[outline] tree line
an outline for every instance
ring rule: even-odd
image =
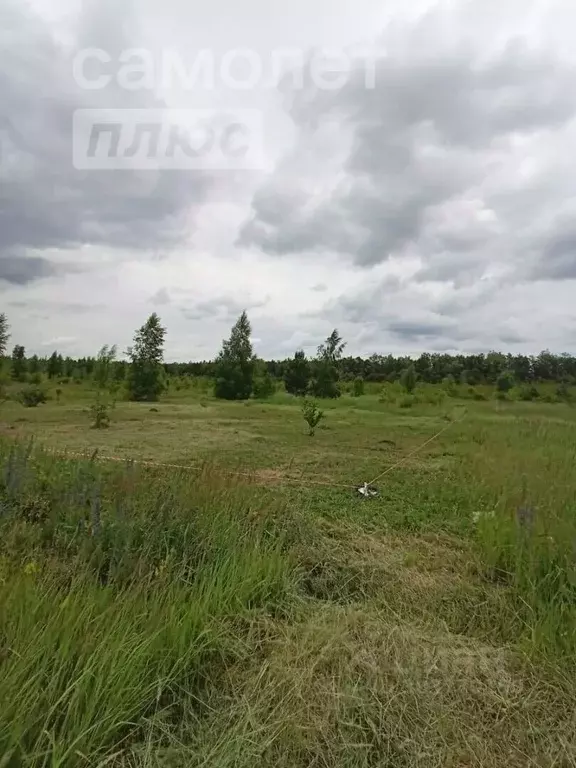
[[[16,344],[8,356],[10,330],[6,314],[0,314],[0,354],[12,380],[39,384],[43,378],[74,381],[93,380],[101,389],[125,386],[132,400],[157,400],[170,377],[208,377],[214,381],[214,392],[217,397],[232,400],[267,396],[273,392],[278,381],[283,381],[286,390],[292,394],[331,398],[340,396],[340,382],[353,382],[354,389],[360,394],[363,382],[402,382],[421,381],[427,383],[496,384],[505,380],[519,384],[554,382],[567,385],[576,383],[576,357],[568,353],[554,354],[547,350],[532,356],[507,354],[494,351],[471,355],[457,354],[424,353],[417,357],[374,354],[367,358],[344,356],[345,343],[336,329],[319,345],[314,356],[310,357],[298,349],[290,359],[265,361],[255,355],[251,340],[251,327],[247,314],[243,312],[232,328],[229,338],[223,341],[220,354],[212,361],[180,363],[168,363],[163,359],[166,332],[157,313],[153,313],[135,333],[132,346],[125,351],[126,360],[117,359],[117,346],[104,346],[95,357],[74,358],[62,355],[56,350],[46,357],[35,355],[27,356],[24,346]]]

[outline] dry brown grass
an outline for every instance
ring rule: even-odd
[[[197,742],[190,752],[190,765],[271,766],[278,768],[399,766],[414,768],[481,766],[567,766],[576,764],[574,717],[565,691],[542,684],[508,650],[405,622],[396,624],[374,610],[319,604],[303,621],[253,627],[260,635],[260,652],[246,663],[233,667],[220,682],[209,713],[196,724]]]

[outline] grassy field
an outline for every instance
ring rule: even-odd
[[[69,384],[57,400],[33,409],[9,401],[2,406],[0,546],[0,766],[228,767],[323,768],[518,766],[576,766],[576,409],[560,404],[460,400],[429,396],[409,404],[371,394],[321,404],[326,414],[314,437],[309,437],[296,400],[279,392],[268,402],[220,403],[201,391],[173,391],[158,404],[116,403],[109,429],[90,430],[89,392]],[[354,487],[379,476],[377,497],[363,500]]]

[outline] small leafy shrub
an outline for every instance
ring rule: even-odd
[[[110,417],[109,412],[110,408],[108,404],[99,399],[90,406],[90,412],[92,419],[92,424],[91,428],[96,429],[104,429],[110,427]]]
[[[308,400],[304,400],[301,407],[303,417],[309,428],[309,436],[313,436],[315,433],[315,429],[319,423],[324,417],[324,412],[319,409],[315,401]]]
[[[409,395],[413,393],[416,387],[417,381],[417,374],[414,365],[410,364],[402,373],[400,377],[400,382],[405,391]]]
[[[47,400],[47,395],[40,387],[34,386],[29,386],[19,391],[17,398],[19,402],[26,407],[35,407],[46,402]]]
[[[397,403],[400,408],[411,408],[414,404],[416,400],[414,396],[410,394],[406,394],[398,399]]]
[[[324,399],[338,399],[341,395],[341,391],[338,382],[338,372],[335,365],[329,360],[322,360],[315,363],[312,378],[310,384],[311,393],[316,397]]]
[[[448,395],[442,388],[438,388],[434,386],[426,386],[419,388],[418,392],[413,397],[415,403],[426,403],[434,405],[442,405]]]
[[[382,403],[391,403],[395,402],[397,396],[397,392],[389,385],[384,385],[380,391],[379,402]]]
[[[353,382],[352,393],[354,397],[358,397],[363,396],[365,392],[364,383],[364,379],[360,377],[356,377]]]
[[[502,393],[506,394],[513,388],[514,384],[514,380],[510,372],[503,372],[496,381],[496,389],[498,393]]]
[[[496,399],[500,401],[508,401],[509,399],[507,393],[508,392],[501,391],[497,391],[496,394]]]
[[[258,373],[254,380],[253,391],[254,397],[258,399],[266,399],[272,396],[275,392],[275,385],[274,381],[266,369],[264,368],[258,372]]]
[[[540,399],[540,394],[537,388],[533,385],[528,385],[526,384],[518,388],[517,398],[521,401],[532,401]]]
[[[561,382],[556,389],[556,398],[560,401],[566,402],[570,402],[572,398],[571,399],[571,394],[568,386],[566,382]]]
[[[37,386],[41,384],[42,382],[42,376],[40,372],[37,372],[30,375],[29,380],[31,384]]]
[[[478,390],[472,386],[467,387],[467,393],[470,398],[475,401],[486,401],[487,399],[486,395]]]
[[[445,393],[450,397],[454,398],[458,396],[458,389],[453,375],[449,374],[448,376],[444,378],[442,383]]]

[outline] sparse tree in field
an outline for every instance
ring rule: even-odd
[[[339,398],[341,393],[338,386],[339,376],[338,367],[345,345],[335,328],[328,338],[318,348],[317,358],[315,362],[313,379],[311,385],[311,389],[314,395],[321,398]]]
[[[310,389],[313,395],[320,398],[340,398],[341,392],[338,383],[338,373],[336,367],[327,360],[317,360],[314,365],[314,374],[311,382]]]
[[[284,382],[286,391],[291,394],[298,396],[302,396],[306,394],[309,388],[311,375],[311,368],[309,363],[303,350],[297,350],[294,357],[287,363],[284,375]]]
[[[50,357],[48,361],[47,368],[47,373],[49,378],[51,379],[61,375],[63,370],[63,359],[61,355],[59,355],[57,351],[54,351]]]
[[[104,389],[109,386],[112,378],[113,368],[113,364],[116,358],[117,353],[117,349],[116,345],[109,346],[105,344],[100,350],[97,356],[94,372],[94,379],[97,385],[100,389]]]
[[[68,356],[64,359],[63,364],[63,375],[68,378],[72,378],[74,374],[75,362],[73,359]]]
[[[4,313],[0,313],[0,357],[4,357],[6,354],[8,341],[10,337],[9,326],[6,314]]]
[[[37,355],[33,355],[28,361],[28,369],[30,374],[32,375],[40,373],[40,361]]]
[[[318,358],[329,361],[335,365],[341,360],[343,351],[346,345],[346,344],[339,335],[337,329],[335,328],[325,341],[325,342],[318,347]]]
[[[114,367],[113,376],[115,381],[118,382],[124,381],[126,377],[126,370],[127,366],[124,361],[116,361]]]
[[[12,378],[17,381],[22,381],[25,377],[27,366],[25,355],[25,348],[21,345],[15,345],[12,354]]]
[[[214,392],[216,397],[229,400],[244,400],[249,398],[253,390],[255,362],[251,341],[251,327],[245,310],[240,316],[232,329],[230,338],[223,342],[222,349],[216,360],[215,371],[216,376]]]
[[[90,407],[90,412],[92,419],[92,429],[104,429],[110,426],[109,404],[102,399],[98,391],[97,397]]]
[[[310,400],[303,400],[301,408],[303,417],[309,428],[309,436],[314,436],[316,427],[324,417],[324,412],[320,410],[315,402]]]
[[[556,389],[556,396],[559,400],[567,402],[571,402],[572,398],[572,395],[567,382],[562,380]]]
[[[412,363],[406,367],[402,373],[400,378],[400,382],[407,394],[412,394],[416,388],[417,380],[417,376],[415,368]]]
[[[511,373],[506,371],[499,375],[496,381],[496,388],[497,392],[506,395],[514,386],[514,381],[513,377]]]
[[[42,388],[35,386],[28,386],[20,391],[17,396],[19,401],[26,407],[35,407],[46,402],[48,397]]]
[[[117,353],[117,349],[116,345],[109,346],[105,344],[100,350],[97,356],[94,371],[94,378],[97,388],[94,401],[90,408],[90,412],[93,421],[92,428],[98,429],[107,428],[110,423],[110,418],[109,413],[111,405],[105,391],[111,388],[112,384],[112,369]],[[110,395],[114,396],[110,390]]]
[[[363,396],[365,391],[364,384],[364,379],[361,377],[355,377],[353,384],[353,397],[359,397]]]
[[[164,377],[162,364],[164,343],[166,330],[162,325],[158,315],[154,312],[142,327],[135,333],[133,346],[128,349],[127,353],[131,362],[128,378],[128,390],[133,401],[156,401],[164,388]]]
[[[457,397],[458,393],[458,390],[454,376],[452,374],[448,374],[443,380],[442,384],[444,389],[446,393],[449,397]]]

